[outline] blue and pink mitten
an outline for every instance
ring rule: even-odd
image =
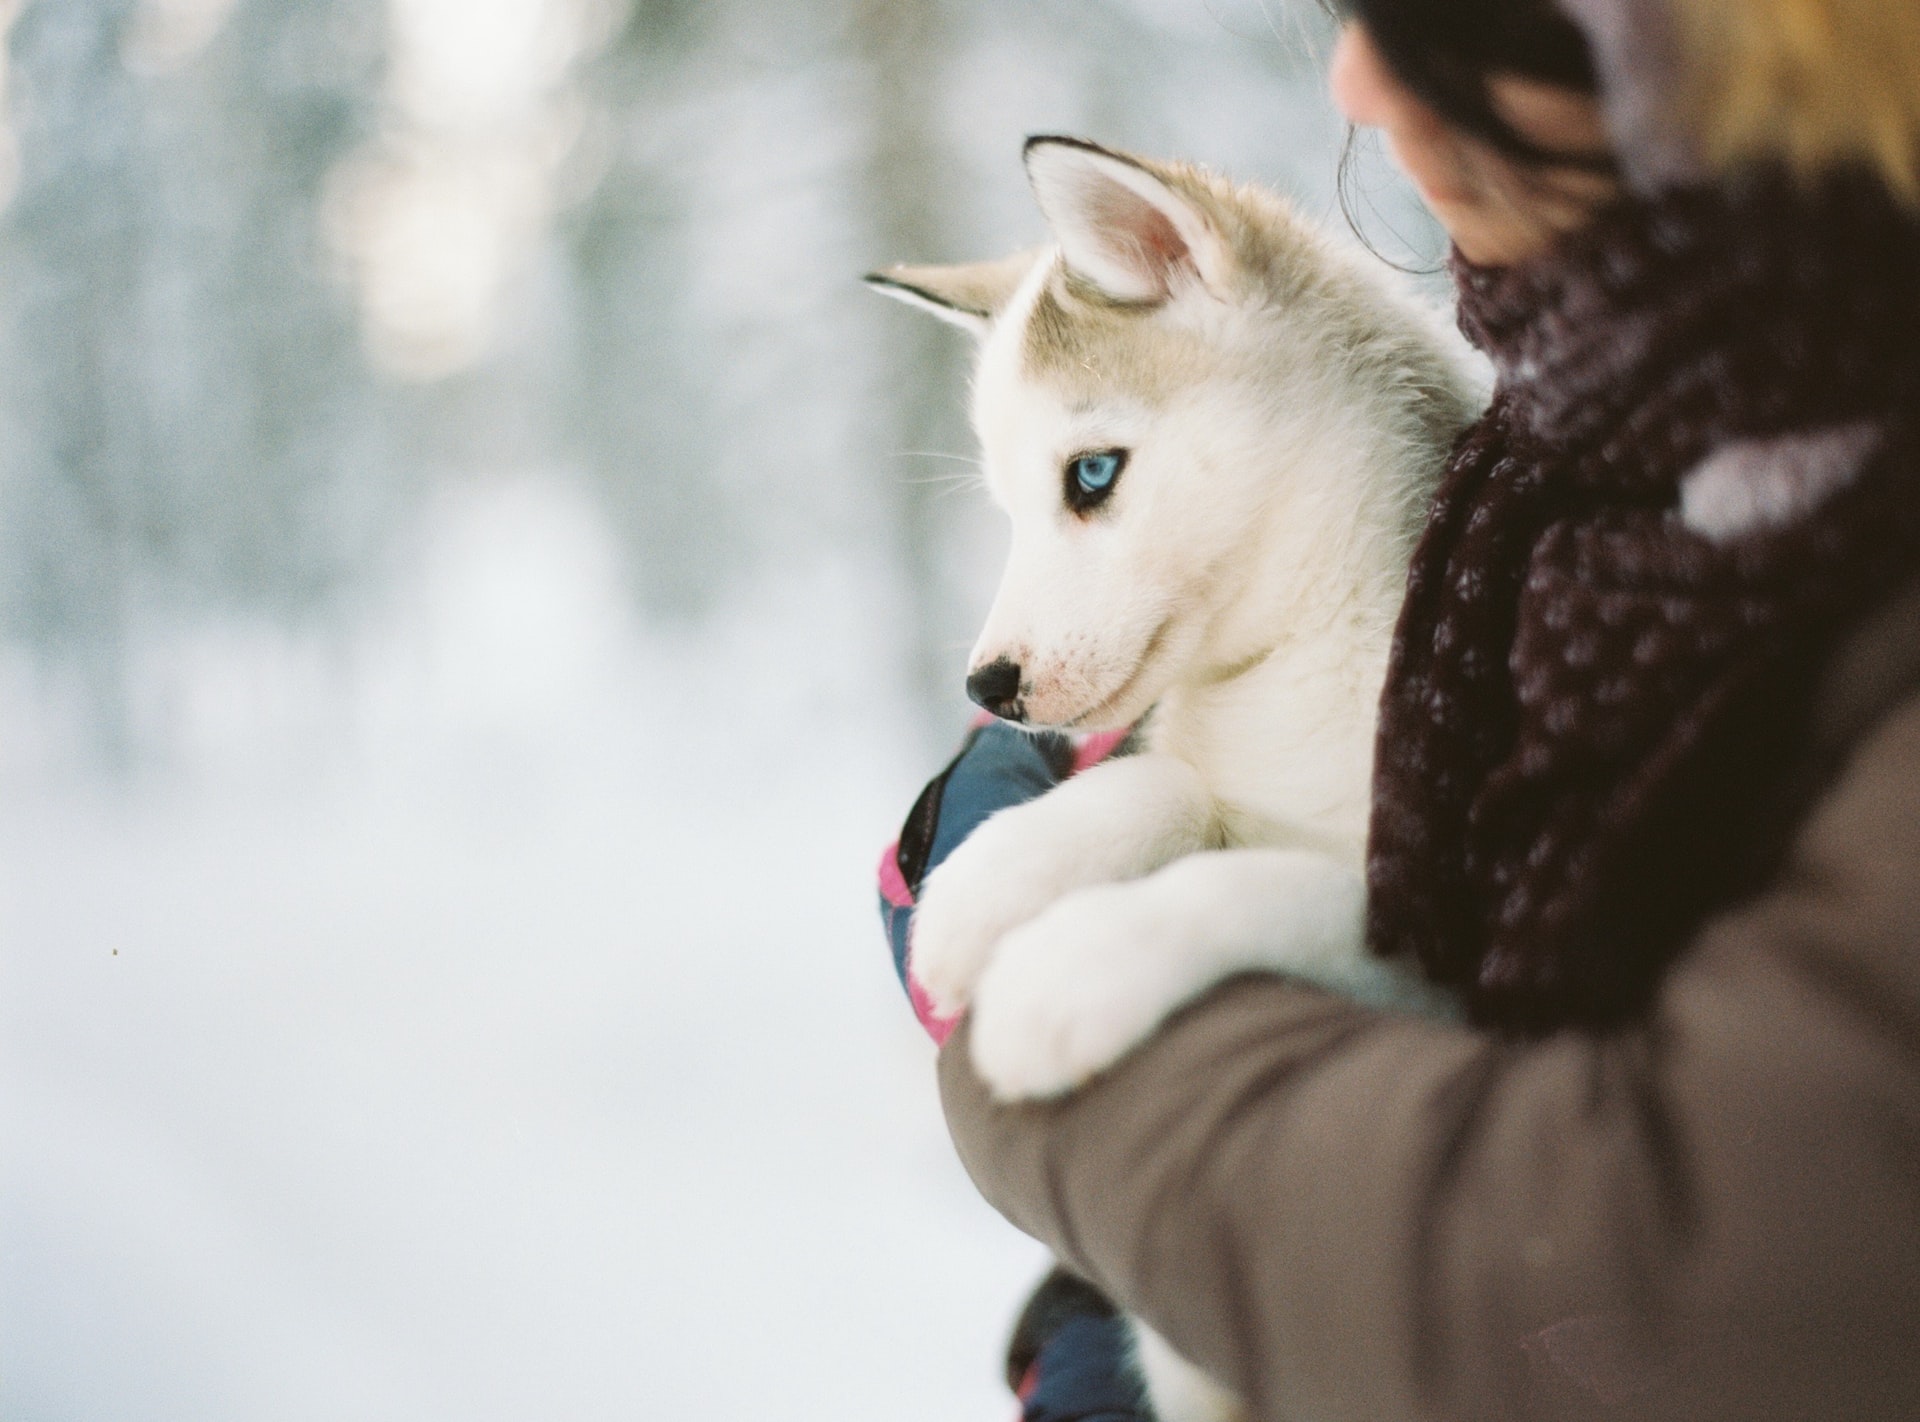
[[[940,1016],[911,974],[910,935],[916,896],[927,875],[990,814],[1030,800],[1117,750],[1126,733],[1112,733],[1077,742],[1056,734],[1031,734],[990,719],[974,726],[955,759],[927,785],[911,810],[897,842],[886,849],[879,867],[880,906],[896,972],[917,1016],[936,1043],[944,1043],[955,1023]],[[1008,1382],[1020,1400],[1022,1422],[1152,1422],[1129,1362],[1126,1324],[1095,1290],[1058,1270],[1040,1285],[1024,1309],[1008,1353]]]

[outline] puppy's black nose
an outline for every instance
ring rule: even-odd
[[[966,688],[971,699],[996,716],[1015,721],[1023,719],[1018,700],[1021,678],[1021,666],[1004,658],[999,658],[975,670],[967,677]]]

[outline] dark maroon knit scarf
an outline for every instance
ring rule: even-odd
[[[1781,849],[1804,792],[1790,781],[1818,666],[1849,620],[1920,568],[1920,221],[1868,182],[1837,181],[1815,194],[1773,183],[1624,204],[1540,263],[1498,272],[1459,267],[1462,325],[1500,372],[1493,406],[1456,450],[1413,564],[1382,705],[1369,859],[1370,937],[1376,952],[1415,954],[1432,977],[1461,988],[1476,1021],[1525,1032],[1615,1020],[1645,1001],[1663,966],[1707,913],[1760,881]],[[1792,522],[1715,543],[1689,530],[1676,511],[1682,477],[1727,443],[1865,427],[1857,474]]]

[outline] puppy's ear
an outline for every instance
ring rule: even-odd
[[[944,320],[984,336],[1032,268],[1039,254],[1028,250],[1000,260],[949,266],[896,265],[865,276],[864,281],[877,291],[926,310]]]
[[[1074,138],[1042,136],[1029,139],[1024,154],[1035,197],[1061,248],[1067,268],[1118,302],[1149,305],[1167,300],[1184,280],[1196,279],[1215,294],[1225,294],[1234,263],[1232,248],[1208,210],[1154,169],[1134,159]]]

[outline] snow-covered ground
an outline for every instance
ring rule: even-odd
[[[559,481],[518,480],[448,497],[392,597],[324,646],[226,629],[150,648],[137,709],[166,751],[119,779],[87,774],[68,753],[59,695],[18,659],[0,669],[0,1417],[10,1422],[712,1419],[955,1422],[1006,1417],[997,1354],[1012,1312],[1045,1259],[979,1202],[950,1154],[932,1090],[931,1057],[892,983],[872,901],[872,861],[927,769],[887,703],[862,692],[857,672],[884,597],[845,569],[796,574],[707,632],[668,634],[631,625],[597,526]]]

